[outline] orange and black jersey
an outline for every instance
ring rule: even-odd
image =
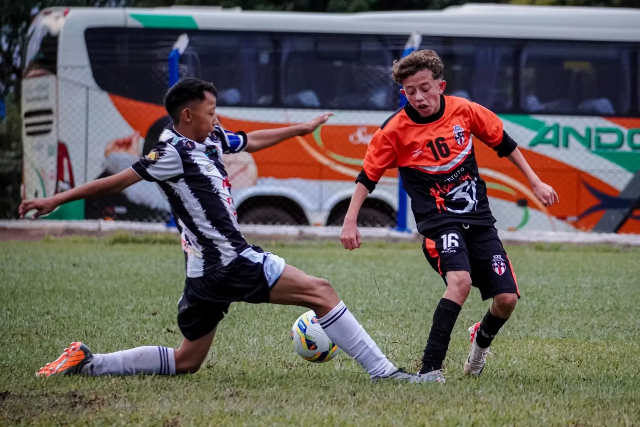
[[[518,145],[504,132],[502,122],[494,113],[479,105],[462,98],[442,95],[440,111],[431,116],[423,117],[409,104],[392,115],[375,134],[368,148],[363,169],[356,181],[366,186],[371,192],[386,170],[397,167],[405,190],[411,199],[411,204],[419,233],[450,222],[462,222],[467,224],[492,225],[495,220],[490,210],[485,183],[479,175],[473,147],[475,137],[496,151],[501,158],[510,155]]]

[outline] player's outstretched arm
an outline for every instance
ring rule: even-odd
[[[86,198],[92,196],[109,193],[119,192],[141,180],[140,176],[130,168],[118,173],[118,174],[86,183],[80,186],[51,197],[27,201],[23,201],[19,208],[19,215],[22,220],[29,211],[36,210],[33,219],[52,212],[56,207],[69,202]]]
[[[329,112],[321,115],[307,122],[281,128],[260,130],[247,133],[247,147],[245,151],[250,152],[254,152],[268,148],[290,138],[297,136],[302,136],[312,132],[317,128],[328,121],[333,114]]]
[[[356,188],[352,197],[347,213],[345,217],[341,234],[341,241],[345,249],[353,250],[360,247],[361,243],[361,236],[357,227],[357,218],[362,205],[369,193],[369,190],[361,183],[357,183]]]
[[[547,207],[559,202],[559,198],[555,190],[550,186],[541,181],[537,174],[532,169],[518,148],[514,148],[516,149],[506,157],[519,168],[528,180],[535,195],[542,204]]]

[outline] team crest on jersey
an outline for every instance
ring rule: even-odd
[[[503,275],[506,270],[506,264],[502,258],[501,255],[494,255],[493,258],[492,267],[495,273],[499,275]]]
[[[211,172],[214,168],[214,164],[215,163],[211,162],[210,163],[206,165],[205,169],[209,172]]]
[[[146,159],[147,160],[152,163],[156,163],[160,156],[160,155],[158,151],[154,149],[147,154]]]
[[[461,146],[464,144],[465,137],[464,136],[464,130],[461,126],[457,125],[453,125],[453,132],[454,138],[457,144]]]

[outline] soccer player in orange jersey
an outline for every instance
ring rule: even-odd
[[[360,247],[361,241],[356,222],[363,201],[374,188],[387,169],[398,167],[404,188],[409,196],[418,231],[424,236],[423,251],[432,268],[442,276],[446,285],[446,290],[435,311],[419,374],[425,381],[444,382],[442,368],[455,322],[472,286],[479,288],[483,300],[492,298],[493,302],[482,320],[471,327],[471,350],[464,367],[465,374],[479,375],[483,370],[491,342],[513,311],[520,296],[513,268],[494,226],[495,220],[490,210],[485,183],[479,175],[473,145],[476,140],[494,149],[499,157],[506,157],[521,170],[528,180],[537,199],[547,207],[559,201],[554,189],[541,181],[528,164],[511,137],[504,131],[502,122],[494,113],[477,104],[462,98],[443,95],[446,85],[443,79],[444,64],[433,50],[415,51],[393,65],[393,79],[404,87],[401,92],[409,102],[389,118],[375,134],[368,148],[363,169],[356,181],[357,185],[344,221],[341,238],[344,248],[352,250]]]

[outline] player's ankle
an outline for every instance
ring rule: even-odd
[[[442,365],[423,364],[421,370],[420,368],[419,374],[423,374],[434,371],[440,370],[442,369]]]

